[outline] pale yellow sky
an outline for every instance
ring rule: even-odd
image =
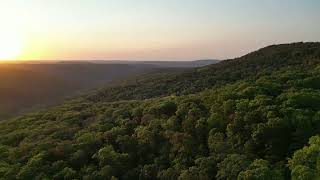
[[[270,44],[285,43],[300,41],[320,41],[320,25],[317,21],[320,16],[320,1],[314,0],[280,0],[258,1],[244,0],[240,1],[234,0],[227,1],[213,0],[164,0],[160,1],[140,0],[35,0],[0,0],[0,60],[88,60],[92,59],[111,60],[188,60],[214,58],[223,59],[236,57]]]

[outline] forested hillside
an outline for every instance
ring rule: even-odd
[[[167,73],[172,71],[176,71],[187,68],[198,67],[219,62],[218,60],[177,61],[89,61],[83,61],[32,61],[22,62],[0,63],[0,120],[17,115],[47,107],[55,104],[62,103],[65,99],[79,96],[80,93],[83,94],[89,90],[108,86],[111,84],[116,84],[124,80],[132,80],[135,76],[159,72]]]
[[[237,59],[229,60],[217,64],[176,73],[162,74],[141,78],[120,86],[102,89],[47,110],[26,115],[0,123],[0,176],[4,179],[139,179],[187,180],[232,179],[246,180],[257,179],[296,179],[309,180],[320,179],[320,43],[297,43],[281,45],[270,46]]]
[[[63,102],[67,98],[76,97],[80,94],[96,88],[100,88],[125,79],[134,77],[140,74],[144,74],[152,72],[167,72],[171,67],[161,68],[153,65],[137,64],[99,64],[70,62],[68,63],[56,63],[34,62],[32,63],[0,64],[0,120],[20,114],[32,111]]]
[[[2,120],[6,117],[34,110],[40,107],[44,107],[61,102],[64,99],[69,96],[74,96],[78,93],[94,88],[105,86],[114,80],[118,80],[125,77],[146,71],[151,69],[144,66],[125,65],[113,64],[43,64],[25,64],[0,64],[0,120]]]
[[[144,99],[154,97],[172,95],[184,95],[199,92],[206,89],[220,86],[240,80],[255,79],[261,76],[270,74],[282,68],[299,66],[297,67],[307,69],[314,66],[316,64],[320,63],[319,56],[320,56],[319,47],[320,47],[319,43],[295,43],[293,44],[286,44],[270,46],[236,59],[221,61],[220,63],[190,70],[180,73],[160,74],[152,76],[148,76],[140,78],[133,82],[111,88],[104,89],[100,90],[95,93],[88,94],[86,98],[91,101],[108,101],[138,99]]]

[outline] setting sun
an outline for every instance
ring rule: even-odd
[[[16,60],[16,59],[22,52],[23,47],[23,43],[22,38],[18,35],[14,33],[3,33],[1,34],[0,35],[0,60],[4,61],[11,60]]]

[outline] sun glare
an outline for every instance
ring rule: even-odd
[[[16,32],[16,34],[12,32],[10,33],[1,33],[0,36],[0,60],[3,61],[8,61],[15,60],[21,55],[23,47],[23,42],[21,36],[19,36]]]

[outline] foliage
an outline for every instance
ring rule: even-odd
[[[48,110],[29,114],[0,123],[0,176],[4,179],[145,179],[161,179],[166,180],[181,179],[237,179],[241,180],[262,179],[317,179],[320,165],[319,153],[320,115],[319,86],[310,79],[320,76],[320,51],[319,44],[299,44],[274,46],[252,53],[240,59],[195,70],[190,76],[171,85],[170,78],[155,82],[153,87],[141,84],[137,91],[125,90],[114,97],[109,97],[108,93],[101,96],[97,94],[67,102],[64,104]],[[178,96],[170,93],[181,87],[186,91]],[[225,86],[219,78],[232,78]],[[220,86],[213,87],[210,82],[214,80],[221,82]],[[223,75],[219,75],[222,67],[226,68]],[[208,72],[208,76],[198,77],[203,75],[201,71]],[[158,89],[160,85],[169,90]],[[168,81],[168,84],[156,84]],[[157,91],[163,91],[160,96]],[[197,93],[194,89],[202,90]],[[193,82],[187,86],[188,81]],[[198,85],[205,82],[202,87]],[[149,99],[143,97],[155,97]]]

